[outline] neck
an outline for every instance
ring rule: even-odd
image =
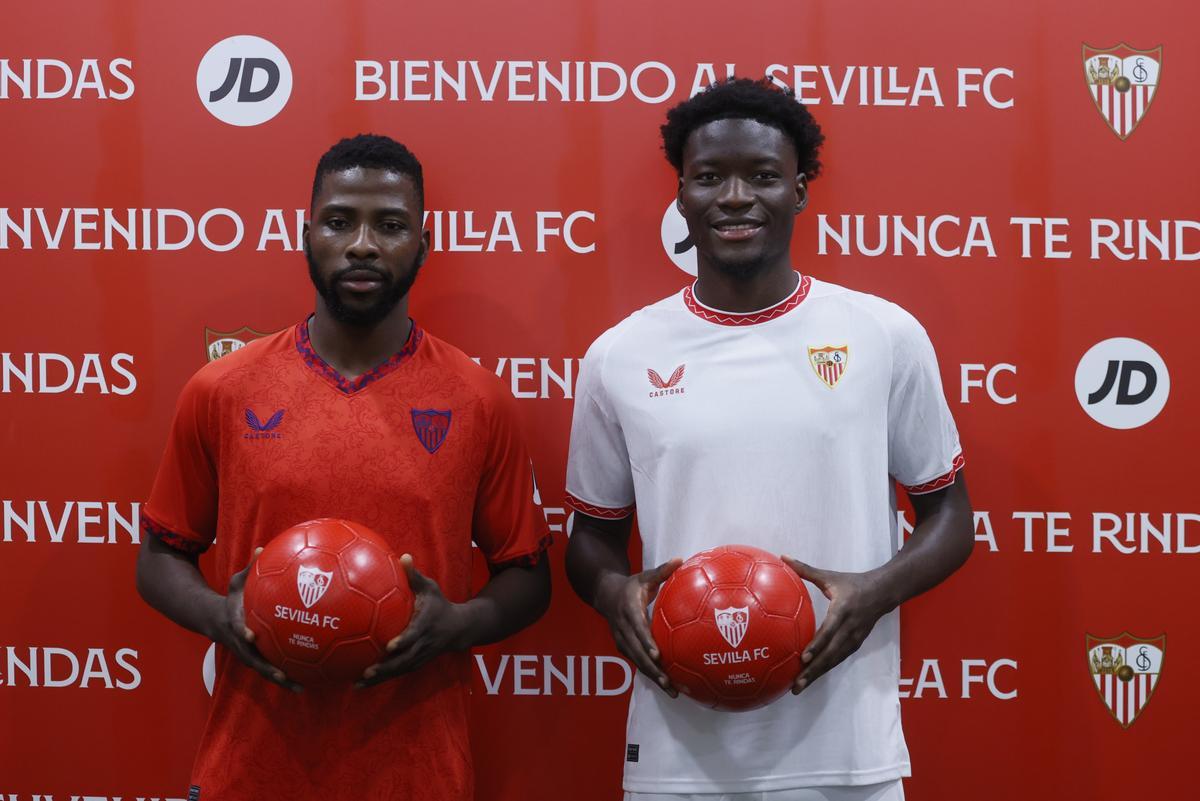
[[[745,276],[735,276],[715,268],[700,263],[698,270],[699,274],[694,291],[696,298],[705,305],[717,310],[742,313],[756,311],[770,307],[785,299],[795,291],[797,285],[795,272],[787,261]]]
[[[318,294],[313,317],[309,324],[309,336],[312,347],[321,358],[345,378],[353,380],[381,364],[402,349],[411,332],[412,323],[408,315],[408,297],[403,298],[383,320],[371,326],[361,326],[345,323],[334,319]]]

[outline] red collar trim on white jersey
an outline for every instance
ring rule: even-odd
[[[703,305],[695,296],[694,285],[684,288],[683,301],[688,310],[706,321],[727,326],[744,326],[760,324],[777,318],[794,309],[804,301],[811,286],[811,277],[798,274],[799,280],[793,293],[778,303],[765,309],[744,313],[715,310]]]

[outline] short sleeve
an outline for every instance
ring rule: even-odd
[[[582,363],[575,396],[567,469],[567,504],[579,512],[596,518],[619,519],[633,514],[635,499],[632,470],[623,432],[611,406],[603,379],[608,337],[603,335],[589,350]]]
[[[487,561],[492,572],[514,565],[534,565],[541,559],[551,542],[551,536],[538,498],[532,462],[522,436],[514,398],[500,386],[487,408],[489,440],[475,503],[472,536]]]
[[[141,513],[142,533],[155,537],[168,546],[187,553],[201,553],[211,545],[216,535],[218,499],[218,483],[213,443],[216,434],[210,428],[211,385],[198,374],[186,384],[180,395],[165,449],[150,496]]]
[[[946,402],[934,349],[924,328],[910,315],[893,306],[900,316],[891,327],[893,354],[893,366],[888,408],[888,435],[889,473],[911,494],[926,494],[945,488],[954,482],[956,474],[965,464],[956,426]]]

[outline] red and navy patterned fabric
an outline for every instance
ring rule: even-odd
[[[246,566],[254,549],[295,523],[324,516],[358,521],[386,537],[397,553],[412,553],[417,569],[437,581],[450,601],[462,602],[469,596],[474,541],[494,571],[508,565],[536,563],[550,544],[543,512],[534,501],[534,479],[509,390],[458,350],[415,326],[403,350],[354,382],[340,377],[312,348],[304,322],[204,366],[183,389],[163,460],[143,516],[146,534],[192,554],[213,546],[215,589],[224,592],[232,575]],[[445,654],[414,673],[367,690],[320,689],[296,695],[267,682],[220,648],[213,704],[191,778],[203,797],[228,801],[274,798],[470,800],[473,792],[467,726],[469,655]],[[446,413],[436,449],[414,426],[415,412]]]

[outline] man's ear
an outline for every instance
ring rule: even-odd
[[[421,244],[415,265],[419,268],[424,264],[428,256],[430,245],[430,241],[431,235],[429,229],[423,229],[421,236]]]
[[[796,176],[796,182],[795,186],[797,195],[797,201],[794,214],[800,214],[806,207],[808,202],[807,179],[805,174],[802,172]]]

